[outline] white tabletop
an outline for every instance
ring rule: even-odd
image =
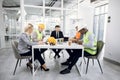
[[[69,43],[62,43],[64,44],[51,45],[45,45],[47,44],[41,45],[33,45],[32,48],[51,48],[64,49],[81,49],[85,48],[81,45],[75,44],[77,43],[73,43],[70,45],[67,44]]]

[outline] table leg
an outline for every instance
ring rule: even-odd
[[[76,64],[75,66],[80,76],[81,76],[80,69],[79,70],[79,65]]]
[[[33,66],[32,70],[33,76],[35,75],[34,70],[34,48],[32,46],[32,66]]]
[[[84,71],[84,69],[83,71],[84,67],[84,47],[82,50],[82,60],[81,71],[82,76]]]
[[[84,47],[82,50],[82,57],[81,68],[79,65],[80,62],[78,61],[75,66],[76,66],[76,68],[80,76],[83,75],[83,69],[84,65],[83,67],[84,63],[83,65],[84,59]],[[78,63],[78,64],[77,65],[77,63]]]

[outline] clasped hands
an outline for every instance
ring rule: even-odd
[[[75,39],[71,38],[73,39],[70,39],[68,40],[73,42],[71,43],[78,43],[76,44],[82,45],[83,41]]]
[[[38,40],[38,44],[41,45],[42,45],[46,42],[44,42],[40,40],[39,42]]]

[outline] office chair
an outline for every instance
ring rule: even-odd
[[[24,59],[30,59],[32,57],[30,56],[21,56],[18,52],[18,48],[17,50],[18,44],[18,42],[16,41],[12,41],[12,47],[14,54],[14,55],[17,60],[16,64],[13,74],[14,76],[19,62],[20,65],[21,64],[21,60]]]
[[[102,74],[103,74],[103,71],[99,60],[99,56],[101,52],[104,45],[104,42],[102,41],[97,41],[97,50],[96,55],[86,57],[87,59],[86,74],[87,74],[89,62],[89,59],[92,59],[94,63],[94,59],[96,59],[98,63]]]

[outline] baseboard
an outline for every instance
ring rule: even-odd
[[[108,58],[104,58],[106,57],[102,58],[106,61],[107,61],[116,65],[120,66],[120,63],[116,61],[112,60]]]

